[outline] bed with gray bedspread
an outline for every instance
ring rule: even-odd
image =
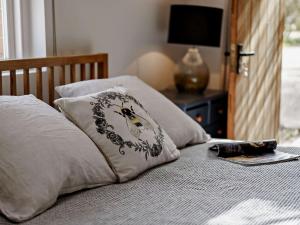
[[[181,150],[181,158],[174,162],[150,170],[135,179],[127,183],[111,185],[81,192],[62,197],[51,209],[31,220],[22,224],[29,225],[42,224],[69,225],[132,224],[140,225],[149,224],[206,224],[210,225],[259,224],[300,224],[300,161],[295,161],[276,164],[251,167],[247,167],[220,160],[207,150],[210,144],[201,144]],[[281,149],[288,152],[300,153],[300,148]],[[10,224],[5,218],[0,217],[0,224]]]

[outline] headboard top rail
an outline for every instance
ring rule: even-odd
[[[23,69],[37,68],[46,67],[51,67],[65,65],[78,64],[82,64],[100,62],[107,62],[108,58],[108,54],[104,53],[99,53],[101,54],[84,55],[62,56],[54,56],[39,58],[18,59],[6,60],[1,60],[0,63],[0,71],[7,71]]]

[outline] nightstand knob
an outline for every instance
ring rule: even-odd
[[[221,135],[223,133],[222,129],[218,129],[217,132],[218,135]]]
[[[200,115],[196,115],[195,120],[199,123],[201,123],[203,121],[203,117]]]
[[[219,109],[218,112],[218,114],[222,115],[224,112],[224,110],[223,109]]]

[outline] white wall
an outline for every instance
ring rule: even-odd
[[[224,16],[221,48],[200,47],[200,52],[210,68],[211,74],[209,87],[215,89],[221,89],[223,85],[222,66],[225,44],[225,24],[227,24],[227,12],[229,0],[130,0],[56,0],[55,4],[56,50],[58,55],[76,54],[105,52],[109,53],[109,70],[110,76],[116,76],[122,74],[130,74],[138,76],[157,89],[163,89],[173,84],[173,74],[174,64],[180,60],[189,46],[169,44],[166,43],[168,26],[170,4],[175,3],[198,4],[224,8]]]

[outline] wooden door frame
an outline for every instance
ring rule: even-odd
[[[228,79],[227,77],[228,85],[228,110],[227,135],[229,139],[235,139],[235,126],[236,92],[236,87],[238,74],[237,76],[236,71],[236,67],[238,36],[238,6],[239,0],[232,0],[228,3],[231,4],[230,9],[230,30],[228,35],[230,39],[228,42],[229,44],[230,58],[228,61],[227,69]],[[281,0],[279,4],[280,4],[280,15],[284,17],[284,0]],[[283,32],[284,30],[284,20],[279,22],[279,26],[278,29]],[[280,108],[280,103],[279,106]],[[279,117],[278,120],[279,122]]]
[[[227,116],[228,114],[227,131],[227,137],[230,139],[234,139],[234,127],[235,105],[235,97],[236,89],[236,81],[237,75],[233,72],[233,68],[237,67],[236,66],[236,61],[233,59],[236,59],[236,47],[231,43],[237,43],[237,16],[238,0],[231,0],[230,3],[231,5],[230,10],[231,8],[230,15],[230,25],[229,46],[230,56],[228,70],[229,77],[228,82],[228,111]]]

